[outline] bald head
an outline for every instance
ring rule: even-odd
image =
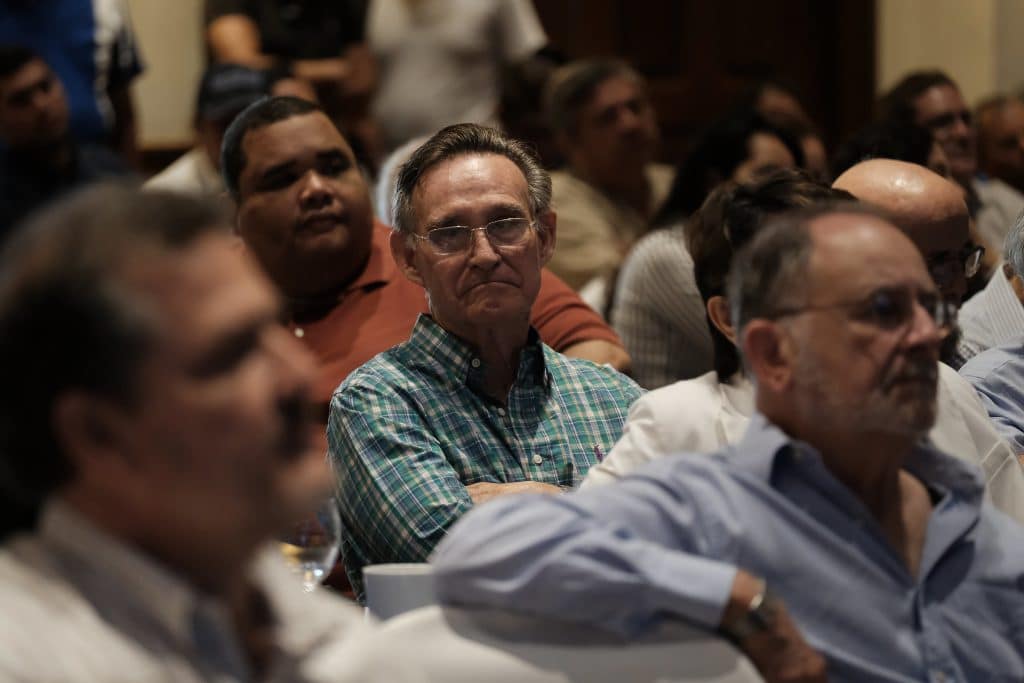
[[[948,261],[969,244],[969,215],[962,189],[956,184],[920,165],[885,159],[873,159],[856,164],[835,180],[833,187],[846,190],[863,202],[876,206],[888,214],[892,220],[915,244],[929,262]],[[962,267],[960,272],[946,273],[941,279],[933,272],[937,284],[944,294],[958,301],[962,298],[966,288]]]

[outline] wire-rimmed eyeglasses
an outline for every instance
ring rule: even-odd
[[[796,315],[806,312],[839,308],[848,309],[854,319],[871,324],[881,329],[889,330],[898,329],[909,324],[913,319],[915,312],[915,304],[921,306],[929,315],[938,328],[949,331],[956,323],[958,306],[953,302],[932,291],[916,291],[906,288],[880,288],[863,299],[777,309],[770,317],[777,318]]]
[[[413,234],[415,238],[427,242],[438,254],[447,255],[464,252],[472,245],[474,232],[483,231],[491,245],[496,248],[517,246],[525,242],[530,228],[535,224],[528,218],[514,217],[492,221],[483,226],[475,227],[457,225],[440,227],[429,230],[425,235]]]

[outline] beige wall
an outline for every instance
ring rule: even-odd
[[[969,105],[996,91],[1015,90],[1024,84],[1024,3],[1019,0],[877,0],[878,35],[877,84],[880,92],[886,90],[908,71],[925,68],[941,68],[958,82]]]
[[[146,65],[146,71],[137,83],[134,95],[139,122],[140,145],[144,148],[189,145],[192,139],[191,122],[196,89],[204,64],[201,30],[203,0],[128,0],[137,37]]]

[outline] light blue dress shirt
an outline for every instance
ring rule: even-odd
[[[1024,454],[1024,340],[1018,339],[1013,343],[989,349],[970,359],[960,370],[960,374],[973,385],[1001,436],[1008,441],[1016,454]]]
[[[982,502],[982,483],[975,468],[923,446],[907,458],[906,469],[927,484],[937,502],[928,524],[919,577],[911,576],[867,508],[826,469],[818,453],[806,444],[792,440],[757,414],[742,441],[714,455],[678,455],[653,462],[616,484],[558,497],[512,496],[480,506],[458,523],[434,553],[437,592],[442,602],[505,608],[584,622],[632,635],[664,618],[682,618],[713,629],[718,625],[737,567],[763,577],[786,604],[808,642],[827,658],[830,681],[1024,681],[1024,528]]]

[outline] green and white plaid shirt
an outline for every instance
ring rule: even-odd
[[[473,503],[465,486],[480,482],[507,483],[527,480],[566,486],[576,485],[619,439],[630,405],[644,392],[634,381],[608,367],[566,357],[542,344],[533,330],[520,358],[517,376],[504,407],[482,393],[483,363],[468,344],[443,329],[429,316],[420,315],[409,340],[375,357],[349,376],[336,391],[331,402],[328,436],[344,529],[342,551],[345,565],[358,597],[362,594],[361,569],[368,563],[424,561],[449,528]]]

